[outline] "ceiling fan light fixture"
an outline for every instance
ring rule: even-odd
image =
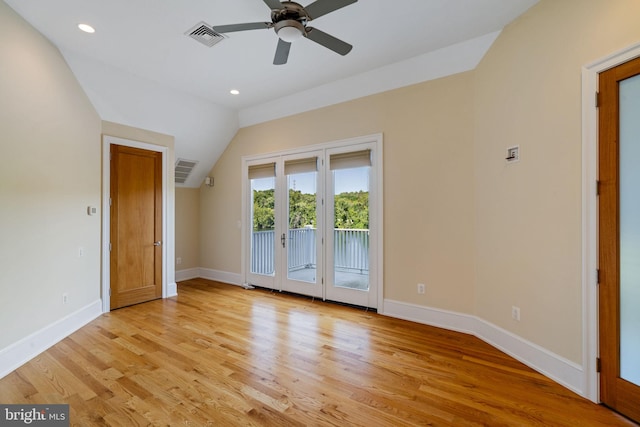
[[[291,43],[302,38],[305,31],[304,26],[299,22],[295,20],[286,20],[278,22],[275,26],[275,30],[277,34],[280,39],[286,42]]]

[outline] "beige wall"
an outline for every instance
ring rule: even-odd
[[[201,192],[201,266],[232,273],[240,273],[240,201],[241,157],[379,132],[384,133],[385,249],[385,298],[473,314],[578,364],[582,363],[581,224],[581,67],[640,40],[640,2],[633,0],[543,0],[504,30],[476,71],[397,90],[246,128],[239,132],[211,173],[216,176],[216,192]],[[522,161],[505,165],[506,147],[520,144]],[[415,283],[427,282],[427,295],[416,296]],[[522,321],[511,320],[511,306],[520,306]]]
[[[100,215],[87,216],[87,206],[101,207],[100,119],[74,77],[59,51],[4,3],[0,1],[0,211],[0,325],[0,350],[100,299]],[[62,293],[68,293],[68,304],[62,304]],[[80,246],[84,251],[84,257],[78,257]]]
[[[473,154],[473,74],[466,73],[393,91],[246,128],[241,129],[211,172],[216,184],[214,188],[201,190],[201,267],[240,274],[241,232],[236,223],[241,219],[241,157],[383,132],[384,136],[384,216],[385,298],[464,312],[473,311]],[[428,286],[426,295],[417,295],[416,287],[417,282],[424,282]]]
[[[582,363],[581,222],[581,67],[607,55],[640,41],[640,3],[636,0],[544,0],[506,28],[476,70],[475,160],[477,256],[476,315],[577,363]],[[507,147],[516,144],[521,146],[521,162],[506,166],[504,159]],[[521,323],[511,320],[511,305],[521,307]]]
[[[179,266],[176,262],[176,270],[183,270],[200,267],[200,261],[199,257],[200,249],[200,189],[196,188],[176,188],[176,212],[175,216],[176,224],[176,259],[181,258],[182,262]],[[205,190],[213,190],[209,187],[205,186]]]

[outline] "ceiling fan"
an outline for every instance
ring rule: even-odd
[[[271,9],[271,22],[260,22],[213,26],[214,30],[219,33],[224,33],[260,29],[274,29],[279,38],[274,60],[274,65],[281,65],[287,63],[292,41],[305,37],[343,56],[349,53],[353,49],[351,45],[324,32],[315,28],[307,26],[308,22],[356,2],[358,0],[317,0],[306,7],[306,8],[293,1],[263,0],[266,5]]]

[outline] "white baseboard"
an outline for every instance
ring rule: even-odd
[[[200,268],[190,268],[192,269],[178,270],[175,273],[175,278],[176,282],[185,281],[185,280],[189,280],[201,277],[200,274]]]
[[[402,319],[464,333],[470,334],[474,335],[476,318],[474,316],[412,304],[391,300],[384,300],[384,310],[383,314],[388,316]]]
[[[522,338],[491,323],[476,317],[476,329],[474,335],[558,383],[580,395],[587,398],[585,386],[585,373],[581,366],[538,345]]]
[[[177,296],[177,283],[175,282],[171,282],[167,284],[167,298]]]
[[[97,300],[92,303],[78,310],[9,346],[0,350],[0,378],[4,377],[30,360],[98,317],[102,314],[102,300]]]
[[[211,269],[199,268],[200,273],[198,277],[238,286],[242,286],[241,275],[236,273],[232,273],[215,270]]]
[[[389,316],[473,335],[502,351],[567,388],[585,397],[585,373],[581,366],[497,326],[480,318],[469,315],[391,300],[385,300],[383,314]]]

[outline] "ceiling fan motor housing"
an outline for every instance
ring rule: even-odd
[[[274,29],[279,38],[286,42],[290,43],[299,39],[306,34],[305,27],[308,17],[305,10],[300,4],[293,2],[283,2],[282,4],[283,8],[279,10],[273,10],[271,16]]]
[[[282,9],[276,10],[272,10],[271,17],[272,21],[274,25],[282,21],[289,20],[294,20],[300,22],[303,26],[309,20],[311,20],[304,8],[300,4],[293,2],[282,2]]]

